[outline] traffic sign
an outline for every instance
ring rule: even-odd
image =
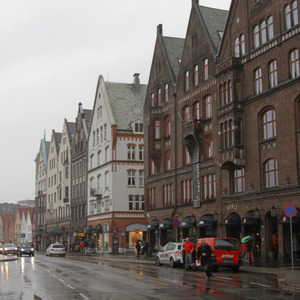
[[[290,204],[289,204],[285,206],[284,211],[285,215],[288,217],[294,217],[297,213],[297,209],[294,205]]]
[[[180,225],[180,221],[178,219],[174,219],[172,223],[174,227],[178,227]]]

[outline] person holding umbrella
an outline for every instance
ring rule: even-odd
[[[240,241],[245,244],[244,245],[243,250],[247,249],[247,253],[246,252],[245,259],[247,254],[248,261],[249,264],[251,259],[251,262],[255,262],[254,258],[254,254],[253,253],[254,248],[253,241],[256,239],[252,236],[254,235],[250,235],[245,237]]]

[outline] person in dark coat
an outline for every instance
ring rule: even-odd
[[[137,240],[135,247],[137,251],[137,258],[139,258],[141,249],[140,240]]]
[[[201,256],[201,265],[204,266],[204,270],[208,279],[212,276],[212,265],[211,267],[212,262],[211,257],[212,253],[212,249],[211,246],[206,243],[204,239],[203,240],[202,238],[201,243],[197,250],[198,256],[198,261]]]

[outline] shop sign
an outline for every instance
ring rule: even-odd
[[[85,237],[85,234],[83,233],[77,233],[77,236],[80,237]]]
[[[138,229],[135,229],[136,234],[137,233],[141,232],[140,231],[139,227]]]
[[[125,232],[121,232],[121,234],[120,232],[121,236],[125,236]]]

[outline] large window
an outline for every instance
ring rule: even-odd
[[[157,91],[157,98],[158,106],[161,106],[162,104],[162,90],[159,88]]]
[[[197,86],[199,83],[199,66],[197,65],[195,65],[193,69],[194,73],[194,86]]]
[[[194,103],[193,107],[194,119],[196,120],[200,120],[200,102],[198,101],[195,103]]]
[[[286,30],[287,30],[294,26],[298,24],[298,11],[297,0],[293,1],[292,1],[291,5],[289,4],[285,6],[285,20]]]
[[[289,59],[290,57],[290,66],[291,78],[294,78],[300,75],[299,58],[299,50],[297,49],[295,49],[291,51],[290,54]]]
[[[213,155],[213,146],[212,135],[210,134],[206,136],[205,137],[205,157],[208,158],[212,157]]]
[[[206,58],[205,60],[204,58],[203,65],[203,80],[208,80],[208,75],[209,75],[208,71],[209,72],[208,68],[209,68],[208,62],[208,58]]]
[[[209,95],[207,96],[206,96],[204,100],[205,114],[205,119],[209,119],[212,118],[212,97],[213,96]]]
[[[155,188],[151,188],[147,190],[147,196],[148,208],[155,208],[156,206],[156,199]]]
[[[182,202],[184,203],[188,203],[192,202],[193,196],[192,192],[193,190],[193,183],[192,179],[190,179],[188,180],[182,181],[181,188],[182,186]]]
[[[185,122],[189,122],[191,119],[191,113],[190,106],[185,106],[183,109],[183,121]]]
[[[184,90],[185,92],[189,90],[189,71],[186,71],[184,74]]]
[[[255,87],[255,93],[258,94],[262,93],[262,88],[263,90],[262,83],[262,70],[263,69],[260,68],[256,69],[254,73]]]
[[[129,210],[133,210],[138,211],[144,210],[144,197],[139,195],[129,195]]]
[[[216,178],[215,174],[211,174],[202,177],[203,193],[203,199],[205,200],[212,199],[216,198]]]
[[[156,94],[152,93],[150,95],[150,106],[153,107],[155,106],[155,95]]]
[[[166,104],[169,100],[169,88],[168,84],[165,84],[164,89],[164,100]]]
[[[161,121],[159,120],[155,120],[154,123],[154,139],[161,139]]]
[[[278,61],[274,60],[269,64],[269,76],[270,84],[270,88],[272,88],[278,85],[278,79],[277,66],[277,62]]]
[[[128,145],[127,148],[127,155],[128,153],[127,158],[129,160],[135,160],[135,145]]]
[[[170,116],[166,116],[165,119],[165,137],[170,137],[171,133],[171,125]]]
[[[128,175],[128,186],[134,186],[136,185],[135,181],[135,177],[136,171],[134,170],[129,170],[127,171]]]
[[[166,184],[168,185],[163,185],[163,205],[166,206],[172,205],[174,204],[173,185],[173,184]]]
[[[278,186],[278,163],[276,160],[272,159],[269,159],[264,165],[265,183],[265,187],[267,188],[271,187]]]
[[[256,24],[253,30],[254,43],[254,47],[256,48],[270,40],[274,38],[274,31],[273,16],[270,16],[266,19],[268,20],[263,20],[260,24]]]
[[[263,114],[263,137],[264,139],[268,139],[276,136],[276,115],[275,110],[272,109],[267,111]]]
[[[165,169],[166,171],[171,169],[171,151],[169,150],[168,149],[165,153]]]
[[[245,190],[245,179],[244,168],[236,168],[234,171],[233,177],[234,179],[234,193],[238,193],[246,191]]]

